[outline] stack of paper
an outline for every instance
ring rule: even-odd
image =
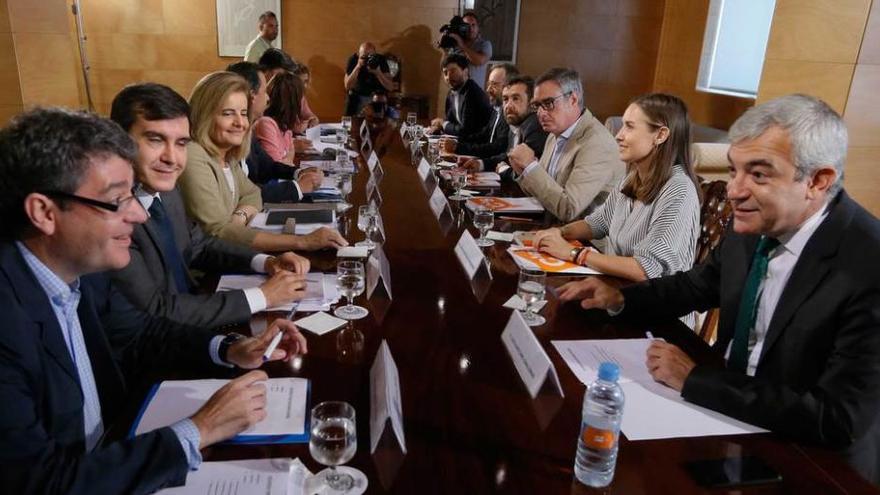
[[[494,172],[477,172],[475,173],[469,173],[467,180],[467,187],[480,188],[489,188],[500,187],[500,176]],[[451,171],[443,170],[439,173],[444,180],[451,180]]]
[[[307,285],[305,297],[299,303],[298,310],[303,312],[322,311],[328,311],[332,305],[338,302],[340,296],[336,285],[336,274],[315,273],[306,274]],[[266,281],[267,276],[259,274],[251,275],[222,275],[218,284],[216,291],[239,290],[259,286]],[[265,311],[289,311],[294,305],[289,304],[269,308]]]
[[[308,407],[310,383],[306,378],[270,378],[265,382],[266,392],[266,418],[226,442],[250,444],[293,443],[305,443],[309,440],[308,419]],[[230,381],[222,379],[204,379],[200,380],[168,380],[154,386],[149,393],[142,408],[131,429],[130,436],[135,436],[168,426],[194,415],[210,398],[214,393]]]
[[[263,459],[203,462],[197,471],[188,471],[184,486],[160,490],[156,495],[198,495],[213,494],[258,495],[302,495],[306,493],[306,485],[313,475],[299,459],[280,458],[276,459]]]
[[[579,265],[553,257],[548,254],[538,251],[531,247],[510,246],[507,251],[519,267],[534,270],[541,270],[549,273],[579,275],[601,274],[601,272],[588,267]]]
[[[539,213],[544,211],[544,208],[538,200],[532,197],[507,198],[495,197],[470,198],[466,203],[468,208],[474,210],[478,207],[488,208],[497,213]]]
[[[249,224],[250,227],[260,230],[272,232],[282,232],[284,225],[280,224],[273,225],[269,223],[268,215],[275,211],[284,211],[288,208],[279,208],[257,213],[253,218]],[[297,223],[294,229],[294,233],[298,235],[306,235],[322,227],[337,228],[334,221],[329,223]],[[320,207],[316,209],[325,209]]]
[[[619,383],[625,394],[625,403],[621,429],[629,440],[638,440],[757,433],[767,431],[759,427],[745,423],[708,409],[684,401],[676,391],[654,381],[645,365],[646,351],[652,339],[614,339],[606,340],[552,341],[553,345],[578,379],[586,385],[596,380],[600,363],[606,361],[617,363],[620,369]]]

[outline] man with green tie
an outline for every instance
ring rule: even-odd
[[[680,392],[683,399],[801,441],[837,451],[869,481],[880,483],[880,265],[875,258],[880,249],[880,222],[849,197],[842,187],[848,135],[841,117],[824,102],[806,95],[790,95],[761,104],[747,111],[730,129],[728,198],[733,208],[733,227],[707,261],[691,270],[618,290],[594,279],[570,283],[560,289],[562,300],[579,299],[583,308],[605,308],[610,314],[656,320],[720,306],[718,337],[713,348],[726,358],[726,367],[698,365],[678,347],[658,340],[650,344],[645,361],[654,379]]]

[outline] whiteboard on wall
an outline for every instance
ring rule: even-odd
[[[219,56],[234,57],[243,57],[246,47],[259,33],[258,27],[259,17],[263,12],[270,11],[275,13],[279,23],[279,34],[273,44],[276,48],[282,49],[281,40],[281,9],[280,0],[216,0],[217,25]]]

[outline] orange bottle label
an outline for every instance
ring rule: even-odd
[[[613,432],[608,430],[599,429],[589,426],[585,426],[582,435],[582,439],[584,443],[588,448],[597,449],[611,449],[614,445],[615,436]]]

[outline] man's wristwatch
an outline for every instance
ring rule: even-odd
[[[229,348],[235,343],[242,339],[247,338],[243,335],[238,333],[229,333],[221,340],[219,345],[218,352],[218,356],[223,363],[233,364],[228,361],[227,357]]]

